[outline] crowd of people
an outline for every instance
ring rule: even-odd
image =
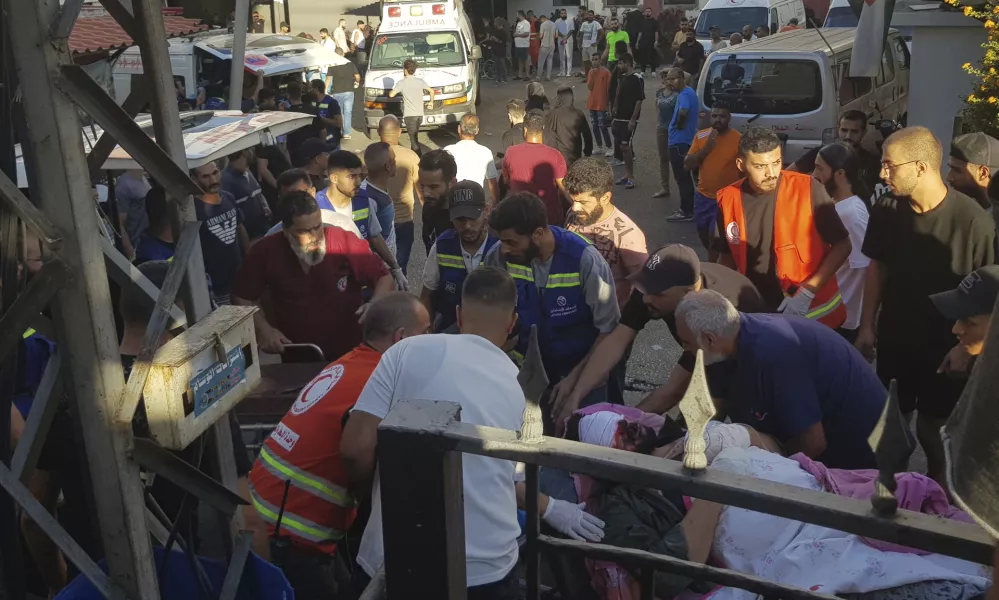
[[[879,157],[865,140],[868,116],[856,110],[840,115],[837,140],[787,164],[779,137],[767,128],[732,129],[730,107],[716,100],[707,128],[698,128],[698,101],[691,84],[706,54],[685,21],[672,39],[639,16],[633,38],[612,13],[605,36],[590,10],[569,23],[563,9],[556,19],[520,17],[512,39],[519,77],[546,76],[556,55],[571,75],[573,31],[581,49],[588,94],[586,112],[576,108],[572,86],[559,86],[553,103],[536,80],[506,106],[509,124],[497,153],[476,140],[483,128],[477,115],[462,116],[455,144],[425,152],[417,140],[427,87],[410,59],[392,93],[404,95],[404,117],[384,116],[375,140],[359,155],[336,147],[349,133],[349,114],[337,108],[360,79],[351,62],[329,68],[328,79],[286,85],[289,109],[316,114],[312,123],[275,144],[258,146],[191,170],[203,193],[194,198],[211,297],[215,303],[253,306],[258,349],[277,356],[302,343],[318,346],[327,365],[302,391],[254,460],[238,465],[247,526],[255,530],[254,550],[281,566],[299,598],[356,597],[384,565],[385,549],[377,459],[378,425],[396,405],[415,398],[458,402],[463,422],[511,430],[521,429],[526,400],[516,379],[534,327],[549,385],[541,400],[545,434],[674,460],[684,451],[684,423],[670,416],[686,392],[700,351],[717,413],[706,435],[707,457],[718,468],[834,493],[828,469],[849,471],[861,494],[874,494],[875,455],[867,441],[885,406],[888,382],[897,381],[901,407],[927,457],[927,476],[908,474],[944,517],[965,520],[948,502],[940,428],[954,407],[985,341],[999,288],[991,171],[999,167],[999,141],[978,132],[954,138],[945,175],[941,142],[925,127],[903,128],[883,141]],[[539,502],[543,523],[555,534],[706,562],[713,552],[753,576],[769,576],[742,511],[544,468]],[[799,527],[795,537],[827,562],[828,593],[881,592],[963,600],[982,594],[989,577],[967,563],[886,549],[853,536]],[[504,600],[517,598],[518,511],[526,495],[522,471],[508,461],[467,455],[462,457],[468,597]],[[644,229],[615,202],[615,190],[636,188],[632,143],[646,97],[643,67],[657,68],[662,38],[672,40],[673,65],[659,71],[662,86],[655,94],[661,199],[679,190],[679,208],[663,220],[694,223],[703,252],[678,243],[649,248]],[[122,248],[146,276],[161,286],[175,246],[164,189],[141,172],[128,172],[115,181]],[[681,352],[664,383],[632,407],[625,406],[625,378],[635,338],[652,320],[661,320]],[[555,569],[564,597],[641,597],[640,583],[620,568],[579,562]],[[35,493],[48,507],[63,494],[74,511],[81,493],[66,475],[75,458],[55,443],[39,464]],[[29,518],[21,523],[29,549],[53,592],[66,583],[67,566]],[[149,310],[128,288],[120,300],[123,358],[137,354]],[[850,580],[842,573],[869,560],[890,562],[895,570],[887,581]],[[188,506],[170,489],[160,493],[169,515],[181,514],[187,539],[197,537]],[[409,284],[417,213],[426,257],[419,290]],[[660,597],[698,588],[690,579],[658,573],[655,586]],[[355,53],[365,49],[341,25],[322,41]],[[27,399],[12,410],[15,427],[26,419],[37,374],[24,380]],[[831,556],[820,548],[835,535],[861,549]],[[276,110],[279,98],[264,87],[254,95],[258,110]],[[24,337],[25,349],[48,356],[53,348],[35,335]],[[796,564],[788,540],[768,558]],[[785,525],[751,521],[769,532]],[[233,437],[234,450],[246,460],[242,441]],[[412,148],[399,144],[405,124]]]

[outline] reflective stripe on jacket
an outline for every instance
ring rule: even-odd
[[[782,290],[788,295],[816,272],[830,248],[822,239],[815,225],[811,197],[812,178],[805,174],[782,171],[779,180],[774,209],[773,240],[776,260],[775,270]],[[740,273],[745,275],[747,270],[747,240],[741,188],[744,180],[740,180],[718,191],[717,198],[725,226],[726,241]],[[835,274],[816,293],[806,316],[834,328],[841,326],[846,320],[846,311]]]

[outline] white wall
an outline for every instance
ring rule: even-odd
[[[976,63],[983,55],[981,44],[986,41],[986,32],[979,22],[968,19],[974,23],[969,26],[917,26],[914,31],[912,43],[912,66],[910,77],[908,124],[928,127],[943,144],[944,166],[949,153],[955,116],[965,107],[963,99],[972,91],[973,78],[962,69],[962,65],[969,62]]]

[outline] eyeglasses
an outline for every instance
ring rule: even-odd
[[[884,160],[880,161],[881,169],[887,171],[891,171],[895,170],[899,167],[910,164],[914,163],[921,162],[918,158],[917,160],[913,160],[895,164],[883,161]]]

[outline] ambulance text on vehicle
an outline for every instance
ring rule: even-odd
[[[479,100],[478,62],[481,58],[481,50],[476,44],[470,21],[459,0],[445,0],[437,2],[396,2],[383,4],[381,23],[375,35],[365,76],[365,122],[370,136],[385,115],[392,114],[402,119],[403,105],[401,95],[389,99],[388,94],[403,76],[403,64],[408,58],[417,62],[416,76],[424,80],[435,92],[433,108],[425,108],[421,129],[431,129],[457,122],[466,114],[474,114]]]

